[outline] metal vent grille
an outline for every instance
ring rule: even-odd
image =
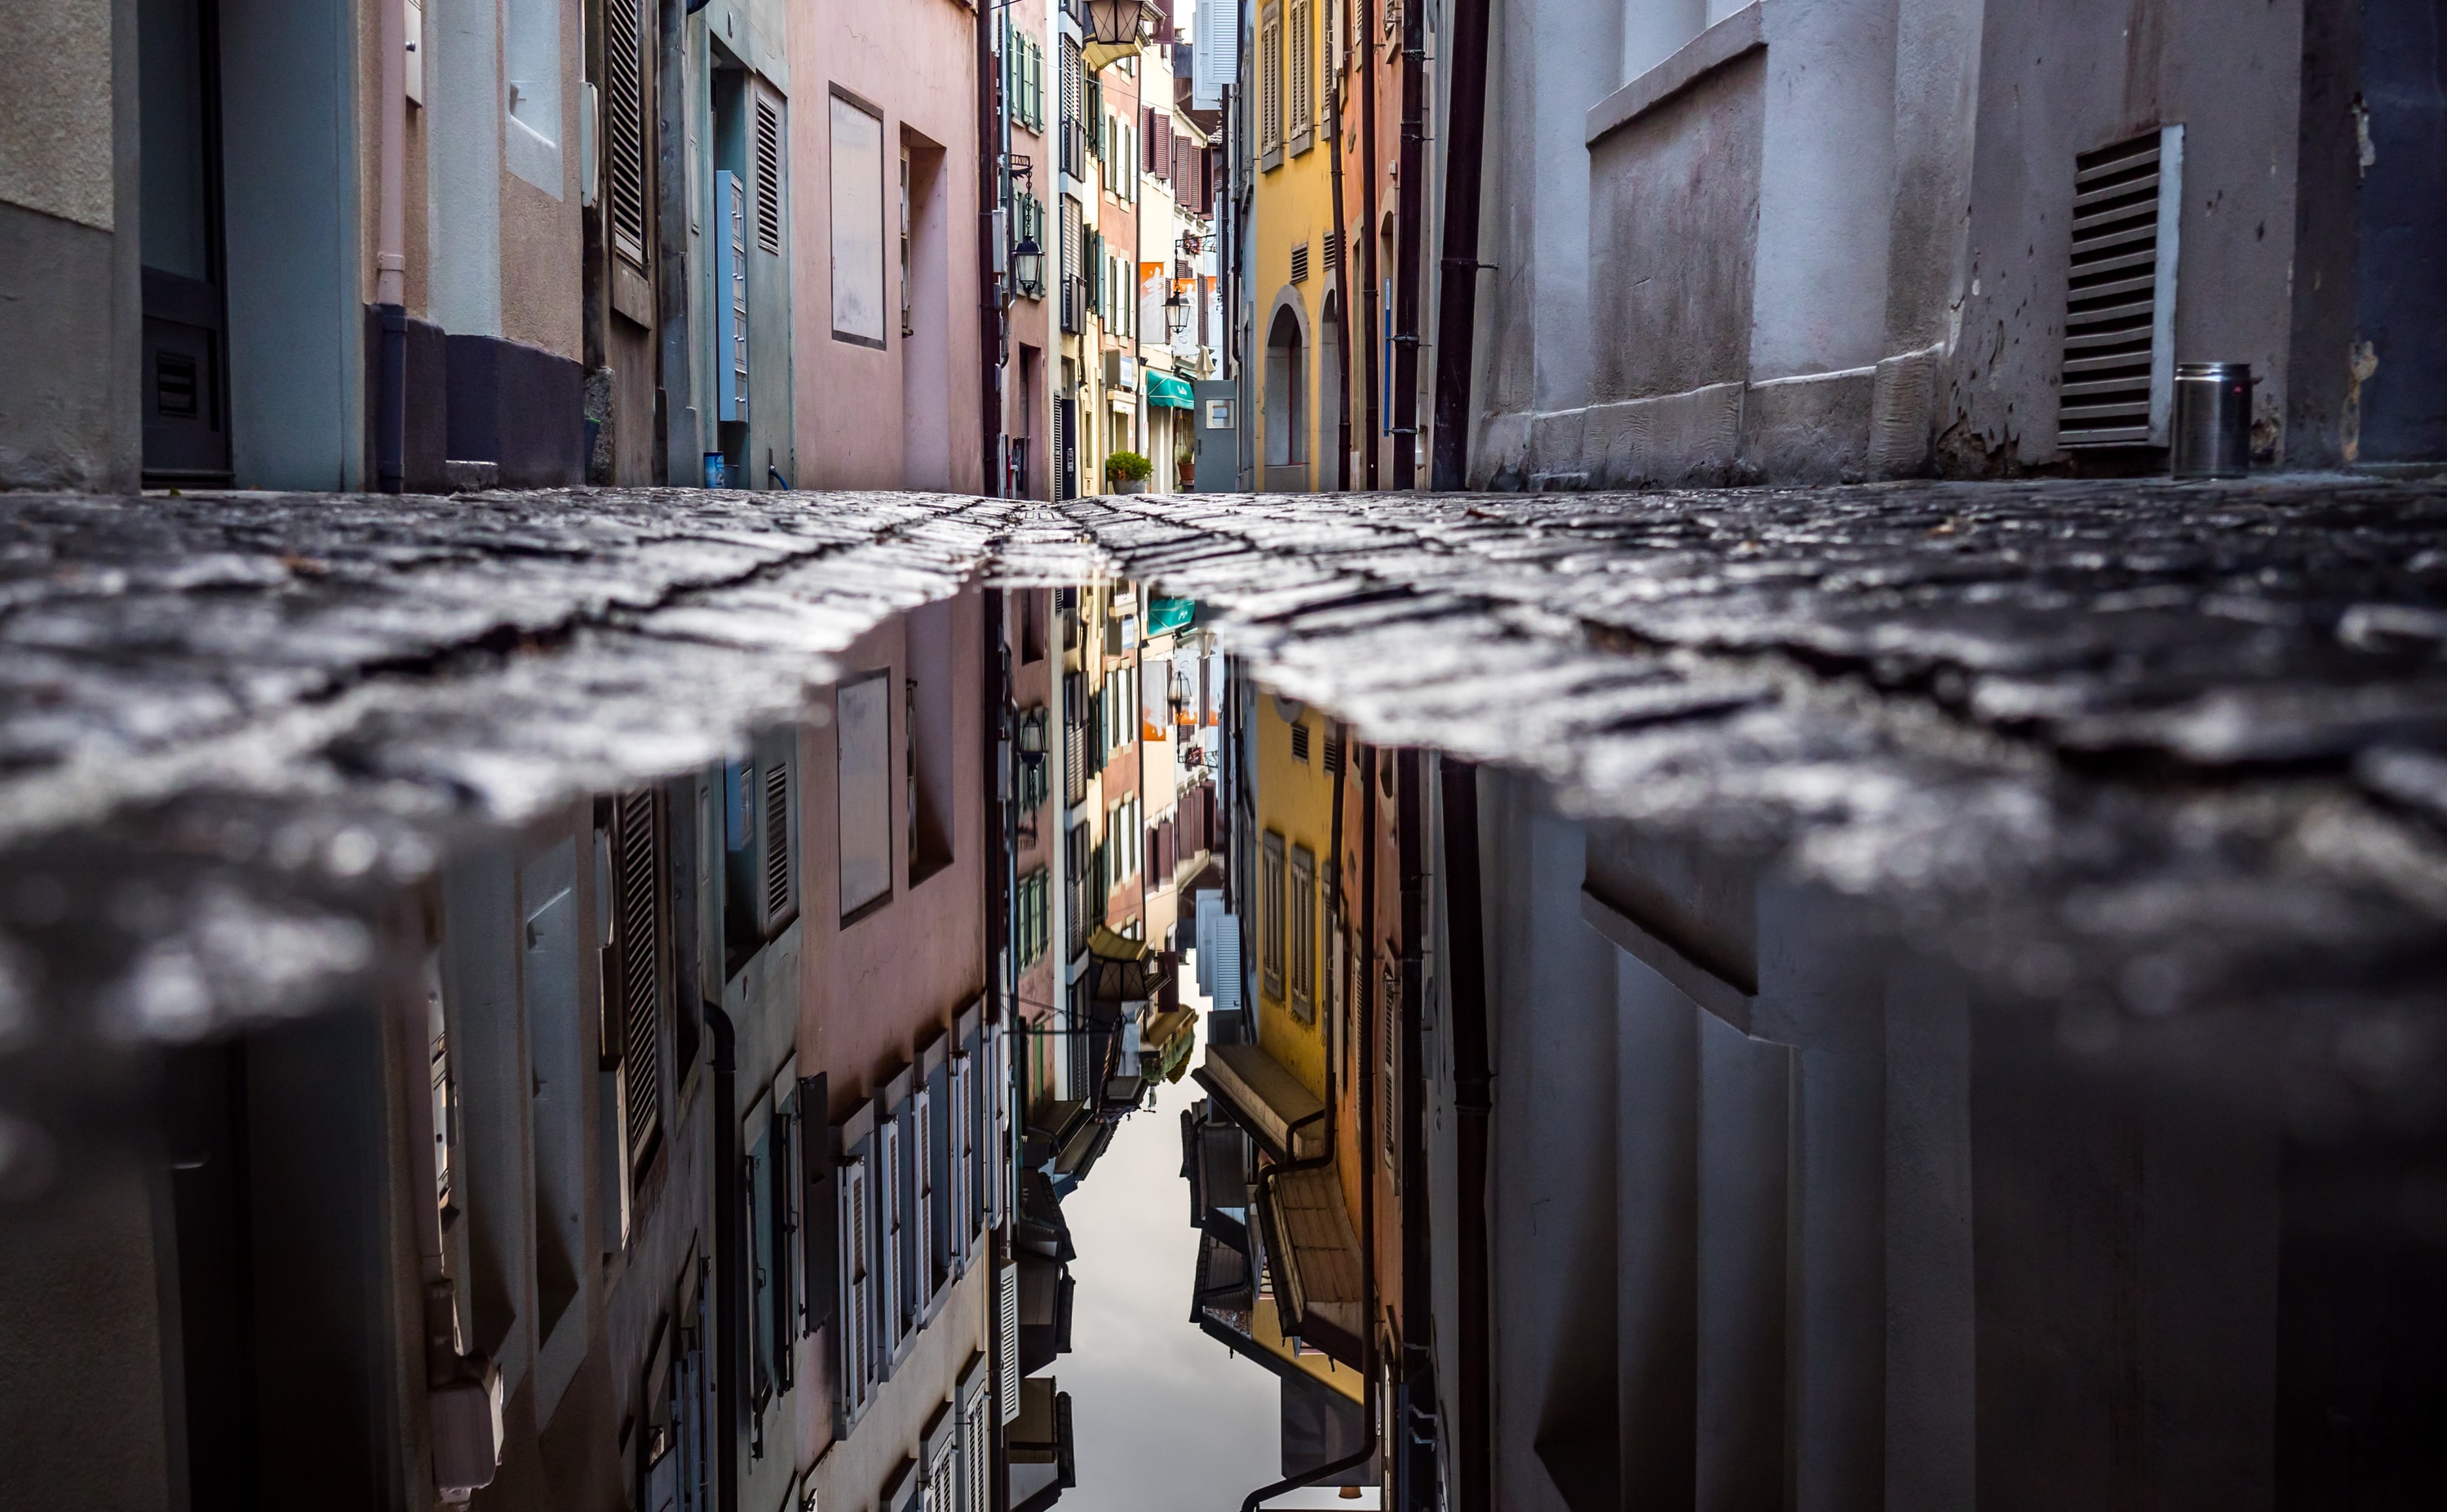
[[[756,158],[758,241],[763,250],[776,256],[781,254],[781,131],[778,113],[765,99],[756,101]]]
[[[658,1034],[658,990],[661,974],[659,916],[662,870],[656,796],[649,791],[619,797],[615,817],[615,862],[614,934],[619,966],[619,1006],[623,1037],[621,1073],[629,1151],[632,1162],[643,1164],[659,1123]]]
[[[605,106],[611,234],[615,250],[642,272],[646,263],[646,190],[641,0],[612,0],[605,8],[604,57],[606,81]]]
[[[1339,268],[1342,238],[1340,233],[1326,236],[1322,242],[1322,269],[1331,274]]]
[[[1304,242],[1294,247],[1291,252],[1289,280],[1296,284],[1305,282],[1309,275],[1310,249],[1308,243]]]
[[[764,770],[764,858],[766,906],[768,926],[778,926],[790,913],[790,833],[788,801],[788,764],[776,761]]]
[[[1305,763],[1310,759],[1310,730],[1306,723],[1298,723],[1291,726],[1291,749],[1294,760]]]
[[[2171,347],[2176,215],[2180,200],[2180,127],[2170,127],[2078,156],[2072,210],[2072,238],[2059,393],[2059,442],[2067,447],[2164,444],[2172,379]]]

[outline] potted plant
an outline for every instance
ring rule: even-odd
[[[1130,450],[1116,450],[1105,460],[1106,476],[1114,492],[1122,494],[1137,494],[1146,492],[1148,481],[1152,471],[1152,464],[1146,456]]]

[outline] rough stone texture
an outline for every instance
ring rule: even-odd
[[[1982,981],[2055,1011],[2066,1045],[2176,1063],[2275,1099],[2425,1123],[2442,1108],[2440,997],[2447,955],[2447,490],[2346,482],[2229,486],[1922,483],[1634,496],[1104,499],[1064,506],[1127,571],[1217,607],[1225,643],[1283,691],[1350,719],[1371,740],[1425,744],[1544,773],[1573,813],[1660,825],[1769,859],[1788,876],[1866,902],[1884,927],[1955,958]],[[2276,1015],[2282,1033],[2243,1033],[2257,1015]]]
[[[117,1073],[97,1046],[191,1038],[231,1019],[306,1011],[359,988],[376,970],[377,916],[458,847],[579,797],[672,774],[741,748],[751,729],[795,714],[836,653],[886,616],[952,593],[980,567],[1017,506],[939,496],[602,491],[393,499],[275,494],[129,499],[0,496],[0,1114],[79,1114]]]

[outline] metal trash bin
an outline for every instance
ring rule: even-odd
[[[2249,469],[2252,375],[2248,363],[2185,363],[2176,366],[2173,391],[2171,459],[2174,479],[2217,479],[2245,477]]]

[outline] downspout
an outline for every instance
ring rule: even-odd
[[[1459,1333],[1458,1424],[1455,1434],[1457,1512],[1491,1512],[1489,1362],[1491,1323],[1489,1272],[1488,1159],[1490,1091],[1475,765],[1446,758],[1441,765],[1449,987],[1457,1138],[1456,1269]]]
[[[1448,492],[1468,488],[1470,395],[1473,374],[1477,274],[1485,265],[1478,261],[1486,97],[1489,0],[1455,0],[1446,57],[1451,85],[1446,127],[1445,196],[1442,227],[1432,453],[1432,488]]]
[[[1003,497],[1002,458],[1004,439],[1000,379],[1005,345],[1002,336],[1001,278],[996,265],[1002,249],[996,245],[996,224],[1002,195],[1004,161],[998,132],[1001,100],[993,32],[1002,14],[1000,6],[980,4],[976,7],[978,136],[978,227],[977,242],[979,288],[981,476],[978,492],[988,497]]]
[[[1360,149],[1364,170],[1361,182],[1364,226],[1362,240],[1365,318],[1365,368],[1367,386],[1364,409],[1368,446],[1363,474],[1368,491],[1379,488],[1381,455],[1381,377],[1378,350],[1383,318],[1379,304],[1380,273],[1377,256],[1378,190],[1375,173],[1377,118],[1375,82],[1377,61],[1374,0],[1357,0],[1362,48]]]
[[[384,41],[380,48],[380,133],[374,301],[380,313],[381,331],[374,447],[377,490],[393,495],[404,491],[407,332],[405,306],[405,173],[407,100],[405,0],[379,0],[377,9]]]
[[[1425,1020],[1428,960],[1426,754],[1413,747],[1399,755],[1397,806],[1400,928],[1402,942],[1399,1016],[1398,1084],[1405,1093],[1399,1106],[1399,1170],[1408,1176],[1400,1214],[1400,1294],[1395,1331],[1400,1346],[1396,1441],[1392,1450],[1396,1507],[1407,1509],[1427,1504],[1433,1473],[1418,1462],[1420,1396],[1432,1394],[1426,1305],[1430,1270],[1426,1206],[1422,1182],[1426,1173],[1423,1107],[1426,1083],[1422,1038]]]
[[[716,1512],[738,1512],[740,1489],[739,1445],[748,1395],[743,1346],[747,1248],[740,1192],[734,1029],[725,1010],[710,1001],[705,1006],[712,1069],[712,1120],[713,1224],[716,1270],[715,1417],[719,1438],[716,1449]]]
[[[1403,9],[1402,105],[1397,192],[1397,269],[1394,367],[1393,489],[1407,490],[1416,487],[1417,379],[1421,218],[1424,208],[1424,7],[1430,0],[1412,0]]]
[[[1337,440],[1336,461],[1337,488],[1347,492],[1352,486],[1350,461],[1352,433],[1351,413],[1351,303],[1349,295],[1349,250],[1345,203],[1341,102],[1343,87],[1337,70],[1329,69],[1329,129],[1332,137],[1331,187],[1333,227],[1330,234],[1337,240],[1335,262],[1339,332],[1337,340]]]
[[[1017,959],[1008,949],[1017,852],[1013,684],[1006,614],[1015,602],[1025,614],[1033,599],[1026,591],[1008,597],[998,587],[982,591],[986,675],[980,678],[986,728],[994,733],[988,754],[991,765],[983,783],[987,812],[1002,838],[1000,864],[981,867],[985,907],[988,993],[983,1021],[1001,1027],[1005,1078],[1016,1084],[1027,1044],[1003,1018],[1016,998]],[[1001,1359],[1001,1289],[1003,1269],[1015,1262],[1003,1224],[988,1237],[988,1390],[998,1390],[1010,1363]],[[977,1512],[1008,1512],[1008,1433],[997,1400],[989,1410],[990,1506]],[[1016,1162],[1009,1149],[993,1143],[994,1113],[981,1109],[988,1156],[1003,1167],[996,1188],[1007,1191],[1006,1214],[1017,1208]],[[983,1094],[1018,1102],[1015,1087],[984,1087]],[[1059,683],[1057,650],[1053,681]]]

